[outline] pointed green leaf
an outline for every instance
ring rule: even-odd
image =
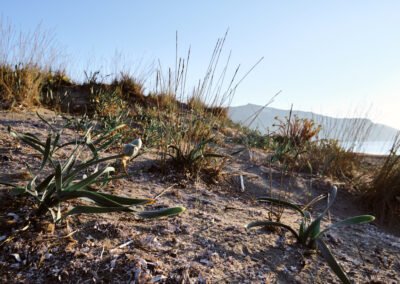
[[[102,213],[119,212],[132,212],[131,208],[125,207],[107,207],[87,206],[78,206],[76,207],[75,207],[69,211],[64,215],[64,218],[70,215],[77,214],[98,214]]]
[[[302,208],[303,211],[308,209],[316,203],[328,197],[327,196],[326,194],[322,194],[313,199],[305,205]]]
[[[94,137],[100,136],[99,138],[94,141],[93,142],[94,145],[96,145],[107,139],[108,139],[118,134],[117,131],[121,129],[126,127],[128,125],[124,124],[120,124],[122,125],[119,125],[106,132],[105,134],[101,133],[100,133]]]
[[[54,152],[57,146],[61,135],[60,136],[60,132],[58,133],[57,133],[55,138],[52,144],[52,150],[53,148],[52,152]]]
[[[68,178],[68,174],[72,169],[75,164],[76,160],[76,156],[75,153],[76,153],[78,149],[78,145],[74,150],[70,155],[70,156],[64,165],[63,164],[62,170],[62,174],[65,175],[65,180],[69,179]]]
[[[9,131],[10,135],[17,139],[22,141],[41,153],[44,153],[44,145],[35,137],[36,138],[32,138],[33,135],[30,135],[30,136],[26,134],[25,135],[17,133],[9,128]]]
[[[106,149],[115,142],[121,138],[121,135],[120,134],[116,134],[118,135],[114,136],[110,139],[104,143],[99,146],[98,145],[97,151],[104,151]]]
[[[132,206],[137,205],[142,205],[155,203],[153,199],[137,199],[112,195],[110,194],[101,193],[92,191],[84,190],[76,190],[74,191],[63,191],[60,195],[60,200],[64,201],[67,200],[79,198],[87,198],[102,206],[115,207],[126,205]]]
[[[54,130],[54,129],[52,125],[45,119],[36,111],[37,116],[46,124],[51,128],[51,130],[55,131]]]
[[[37,184],[36,190],[37,192],[41,192],[47,188],[53,179],[55,175],[56,174],[50,174],[49,176],[38,185]]]
[[[149,211],[145,211],[141,212],[138,214],[141,218],[148,219],[158,218],[162,217],[166,217],[176,215],[181,213],[185,211],[187,209],[183,207],[174,207],[172,208],[168,208],[156,210]]]
[[[113,195],[99,192],[96,193],[100,195],[101,195],[120,204],[125,205],[131,205],[129,206],[136,205],[143,205],[152,204],[156,201],[153,199],[147,198],[141,199],[118,196]]]
[[[27,190],[32,192],[32,189],[36,187],[35,184],[37,177],[38,176],[34,176],[32,180],[30,180],[26,187]]]
[[[86,146],[89,148],[93,155],[93,158],[96,159],[99,157],[97,149],[95,147],[92,142],[88,142],[87,141]]]
[[[113,207],[118,207],[122,206],[122,205],[102,195],[97,193],[98,192],[83,190],[75,190],[73,191],[64,191],[60,194],[59,199],[60,201],[64,201],[79,198],[87,198],[102,206]],[[51,208],[52,204],[50,204]]]
[[[45,148],[44,150],[42,163],[39,169],[40,170],[42,170],[44,167],[46,163],[50,156],[51,144],[51,135],[48,135],[47,139],[46,140]]]
[[[37,136],[30,133],[27,133],[23,134],[17,134],[19,135],[43,147],[45,146],[44,143],[41,142],[37,137]]]
[[[99,182],[97,180],[98,176],[99,177],[110,172],[114,172],[116,170],[112,167],[107,167],[102,170],[95,173],[91,175],[77,183],[67,187],[65,190],[67,191],[71,191],[78,190],[87,186],[93,183]]]
[[[324,210],[310,225],[306,230],[304,234],[304,240],[306,240],[309,238],[315,239],[316,236],[319,235],[320,231],[320,224],[323,218],[333,204],[336,198],[337,192],[337,187],[333,186],[332,190],[329,196],[329,200],[328,204]]]
[[[279,206],[284,206],[288,208],[292,209],[298,212],[304,217],[304,213],[302,209],[298,206],[291,202],[285,201],[281,199],[277,199],[268,197],[260,197],[256,200],[263,202],[267,201]]]
[[[282,227],[286,229],[292,233],[296,238],[297,239],[299,239],[299,235],[298,234],[294,229],[289,226],[279,222],[267,221],[255,221],[246,225],[245,228],[248,229],[252,228],[257,227],[271,226]]]
[[[124,156],[123,154],[117,154],[119,155],[115,155],[107,157],[94,160],[90,160],[90,161],[85,163],[78,166],[70,173],[65,177],[66,182],[71,182],[75,177],[80,172],[90,167],[91,166],[110,160],[115,160]]]
[[[333,271],[343,283],[347,284],[351,283],[340,265],[338,264],[330,250],[326,245],[321,239],[316,239],[317,246],[319,249],[322,255],[327,262],[330,267]]]
[[[7,182],[1,181],[0,180],[0,184],[8,186],[13,187],[10,193],[15,196],[24,194],[25,192],[26,194],[26,188],[17,186],[17,185],[12,184]]]
[[[375,220],[375,217],[371,215],[361,215],[359,216],[351,217],[333,224],[327,228],[321,231],[316,237],[317,238],[319,237],[327,231],[333,228],[350,225],[361,224],[367,223],[371,222]]]
[[[55,178],[56,190],[59,194],[62,190],[62,173],[61,164],[59,163],[57,163],[55,170]]]

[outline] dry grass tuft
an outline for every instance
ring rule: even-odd
[[[40,105],[41,93],[42,86],[50,70],[57,70],[61,69],[61,61],[63,57],[57,48],[54,39],[49,32],[45,31],[38,25],[33,31],[23,33],[16,30],[15,27],[0,17],[0,107],[8,109],[18,107],[34,107]]]
[[[276,119],[278,121],[276,134],[273,135],[275,140],[282,144],[287,144],[291,147],[302,148],[314,138],[317,136],[322,126],[316,124],[313,120],[304,118],[302,119],[296,116],[292,116],[290,111],[289,117],[284,120]]]
[[[307,150],[307,155],[304,157],[300,157],[303,159],[300,163],[303,169],[311,170],[312,173],[328,176],[333,179],[346,180],[350,180],[356,177],[361,162],[359,156],[355,153],[345,149],[339,145],[337,140],[323,140],[312,142]]]
[[[24,65],[20,64],[13,67],[6,65],[0,66],[0,96],[2,108],[8,109],[21,106],[24,107],[40,106],[40,98],[42,81],[44,77],[44,74],[39,67],[32,65]]]
[[[111,88],[125,101],[131,105],[138,104],[144,104],[145,100],[143,83],[134,78],[130,75],[125,73],[121,73],[119,77],[114,78],[111,84]]]
[[[350,180],[355,177],[360,166],[360,160],[358,155],[349,150],[344,149],[340,144],[338,140],[330,139],[324,139],[318,140],[317,137],[322,127],[316,124],[312,119],[301,119],[295,116],[292,118],[290,116],[284,120],[279,120],[276,133],[271,136],[275,144],[275,156],[291,170],[300,171],[323,175],[340,180]]]
[[[400,134],[398,134],[394,142],[391,150],[389,154],[386,158],[383,164],[374,176],[371,182],[363,188],[363,199],[377,216],[380,221],[390,223],[399,218],[400,214],[400,156],[398,153],[400,149]]]

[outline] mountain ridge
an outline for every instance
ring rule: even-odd
[[[313,119],[318,124],[322,127],[319,137],[327,139],[337,139],[343,141],[389,141],[394,139],[399,130],[381,123],[374,123],[371,119],[358,117],[351,118],[345,117],[336,117],[324,115],[309,111],[292,110],[292,115],[301,118]],[[263,134],[276,130],[274,124],[279,123],[275,118],[283,119],[289,115],[290,110],[286,110],[272,107],[265,107],[251,103],[245,105],[230,107],[228,109],[228,115],[234,122],[239,123],[252,129],[258,130]]]

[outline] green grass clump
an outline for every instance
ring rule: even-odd
[[[301,215],[301,222],[298,230],[297,231],[291,227],[280,222],[266,221],[258,221],[252,222],[246,225],[246,229],[269,226],[283,228],[291,232],[298,242],[302,245],[312,249],[317,248],[333,271],[343,283],[350,283],[350,281],[340,265],[338,264],[330,250],[324,242],[322,238],[327,231],[332,229],[344,226],[367,223],[372,221],[376,218],[370,215],[362,215],[348,218],[333,224],[321,231],[321,222],[332,206],[335,200],[337,192],[337,188],[333,186],[331,193],[329,194],[319,196],[304,206],[300,206],[292,202],[266,197],[262,197],[257,200],[264,202],[269,202],[275,205],[282,206],[293,210]],[[329,200],[328,201],[327,205],[321,214],[313,220],[309,211],[310,207],[316,203],[325,199]]]
[[[142,118],[144,123],[144,141],[155,147],[159,150],[160,158],[160,166],[164,172],[168,172],[172,171],[180,175],[184,178],[195,179],[200,178],[207,173],[218,172],[224,162],[226,157],[218,153],[216,145],[216,141],[213,127],[216,119],[212,117],[207,117],[191,111],[183,110],[172,110],[159,113],[156,108],[152,110],[148,110]]]
[[[267,150],[271,149],[271,147],[273,140],[271,136],[267,134],[263,134],[258,130],[254,130],[246,127],[234,125],[234,127],[238,129],[239,135],[233,139],[233,142],[237,143],[242,144],[248,148],[257,148],[265,150]]]

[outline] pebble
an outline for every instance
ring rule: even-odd
[[[54,255],[50,253],[46,253],[44,256],[46,260],[51,259],[53,256]]]
[[[15,259],[17,262],[21,262],[22,260],[19,254],[17,253],[13,253],[15,254],[11,254]]]

